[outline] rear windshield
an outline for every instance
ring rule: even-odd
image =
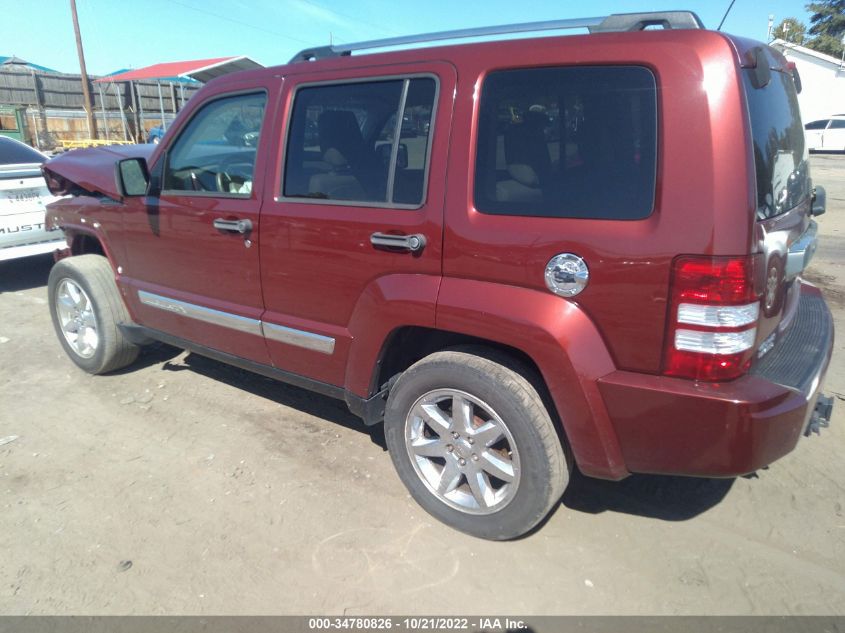
[[[654,75],[647,68],[634,66],[594,66],[590,67],[558,67],[506,70],[491,73],[484,81],[480,104],[474,198],[477,211],[490,214],[568,218],[639,219],[651,214],[654,202],[656,165],[656,87]]]
[[[743,71],[743,78],[750,117],[756,175],[757,203],[757,219],[765,219],[779,215],[793,208],[810,194],[808,159],[796,91],[791,74],[773,71],[769,82],[765,87],[755,88],[753,84],[753,69]]]
[[[8,138],[0,137],[0,164],[8,165],[11,164],[29,164],[36,163],[40,164],[45,162],[45,158],[38,152],[28,146],[14,141]]]

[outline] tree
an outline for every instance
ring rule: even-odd
[[[787,17],[781,21],[779,25],[773,30],[773,37],[781,39],[791,43],[802,45],[805,39],[806,26],[796,18],[792,17]]]
[[[845,0],[821,0],[806,5],[806,9],[811,13],[809,33],[813,38],[806,42],[807,46],[820,52],[839,58],[843,53],[842,39],[845,34]]]

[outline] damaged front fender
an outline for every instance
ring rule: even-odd
[[[121,200],[121,194],[115,175],[116,166],[119,161],[129,158],[141,158],[148,160],[156,147],[151,145],[123,145],[74,150],[51,159],[42,166],[42,171],[50,191],[55,195],[100,195],[117,200]]]

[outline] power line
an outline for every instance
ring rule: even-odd
[[[312,44],[313,42],[305,40],[271,30],[233,18],[229,16],[198,8],[182,2],[178,0],[170,0],[170,2],[188,9],[211,16],[234,23],[279,37],[287,39],[308,45]]]
[[[311,0],[300,0],[303,2],[311,5],[317,8],[357,22],[366,25],[371,28],[374,28],[381,31],[395,35],[400,35],[402,34],[391,29],[387,29],[383,27],[376,26],[369,22],[348,14],[340,12],[332,8],[329,8],[316,3]]]

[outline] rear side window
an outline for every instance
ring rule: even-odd
[[[595,66],[508,70],[491,73],[484,82],[480,105],[474,194],[475,206],[481,213],[544,217],[611,219],[641,219],[651,214],[654,204],[656,169],[656,86],[653,74],[646,68],[634,66]]]
[[[757,219],[766,219],[788,211],[810,195],[810,184],[807,152],[796,92],[791,74],[771,71],[771,80],[763,87],[755,89],[752,74],[753,68],[742,72],[750,119],[757,188]]]
[[[425,77],[303,87],[297,91],[289,127],[282,194],[288,198],[295,198],[401,206],[419,206],[423,203],[436,87],[434,78]]]
[[[44,156],[38,152],[26,145],[7,138],[0,137],[0,164],[31,164],[36,163],[40,164],[45,162]]]
[[[830,125],[830,129],[845,129],[845,119],[834,119]]]

